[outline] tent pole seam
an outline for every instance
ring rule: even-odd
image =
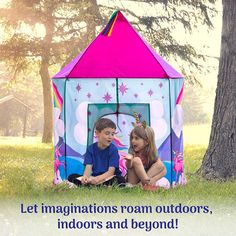
[[[172,124],[171,120],[172,118],[172,114],[171,107],[172,109],[171,102],[171,96],[170,83],[170,79],[168,79],[169,89],[169,100],[170,114],[169,112],[170,116],[169,122],[170,124],[170,151],[171,165],[170,164],[171,168],[171,187],[173,187],[172,184]]]
[[[120,107],[119,98],[118,83],[118,78],[116,78],[116,110],[117,122],[117,126],[119,130],[121,130],[119,126],[119,121],[118,123],[119,119],[119,109]]]
[[[66,152],[67,147],[66,149],[67,143],[67,138],[66,140],[67,131],[66,116],[66,86],[68,78],[65,78],[64,93],[64,113],[65,129],[65,134],[64,138],[65,144],[65,173],[66,179],[68,178],[67,173],[67,150]]]

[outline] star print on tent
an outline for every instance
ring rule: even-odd
[[[110,101],[111,101],[112,98],[110,94],[108,92],[104,95],[103,99],[108,103]]]
[[[127,86],[122,83],[119,87],[119,90],[123,96],[125,93],[127,93],[128,88],[126,87]]]

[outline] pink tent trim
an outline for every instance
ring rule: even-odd
[[[142,38],[129,23],[120,11],[118,11],[115,20],[112,25],[112,29],[109,33],[109,35],[103,35],[101,32],[88,47],[67,65],[52,78],[174,78],[182,78],[184,77],[172,67],[153,50]]]

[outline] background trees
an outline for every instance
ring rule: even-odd
[[[8,35],[1,47],[1,59],[5,61],[7,66],[12,72],[12,79],[23,76],[27,77],[25,74],[31,66],[31,70],[37,71],[40,76],[42,84],[43,92],[44,121],[42,142],[50,142],[52,138],[52,110],[51,87],[50,77],[54,73],[49,68],[53,65],[62,63],[69,54],[69,60],[86,46],[86,42],[91,40],[95,35],[95,27],[98,23],[97,16],[100,14],[93,14],[96,10],[96,4],[92,4],[93,1],[81,1],[79,5],[77,1],[61,1],[57,0],[47,1],[40,1],[36,0],[28,1],[22,0],[18,1],[12,0],[7,8],[1,9],[2,23]]]
[[[11,79],[21,78],[23,75],[27,78],[26,69],[37,72],[42,82],[44,117],[44,121],[42,142],[50,142],[52,138],[52,111],[50,77],[61,67],[66,64],[83,49],[84,49],[106,23],[113,10],[120,8],[123,10],[131,22],[137,29],[161,55],[172,60],[176,60],[181,69],[183,74],[193,81],[197,79],[192,75],[192,69],[185,68],[193,68],[202,69],[198,59],[204,59],[203,55],[198,54],[194,48],[189,44],[178,41],[173,35],[172,32],[177,29],[183,29],[187,32],[190,32],[199,25],[207,25],[212,28],[211,16],[215,14],[214,4],[215,0],[198,1],[182,0],[174,0],[170,1],[162,0],[155,0],[147,1],[143,0],[131,1],[112,1],[112,6],[110,1],[94,0],[83,0],[79,1],[71,0],[11,0],[7,8],[0,8],[1,24],[4,27],[5,37],[0,46],[1,53],[0,57],[11,72]],[[183,60],[188,64],[183,66]],[[141,13],[137,9],[142,9]]]

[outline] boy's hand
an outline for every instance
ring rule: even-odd
[[[89,178],[87,176],[83,176],[81,179],[81,183],[84,185],[88,184],[88,182]]]
[[[90,176],[88,180],[88,184],[89,183],[93,185],[96,185],[100,183],[98,182],[100,182],[98,177],[96,177]]]

